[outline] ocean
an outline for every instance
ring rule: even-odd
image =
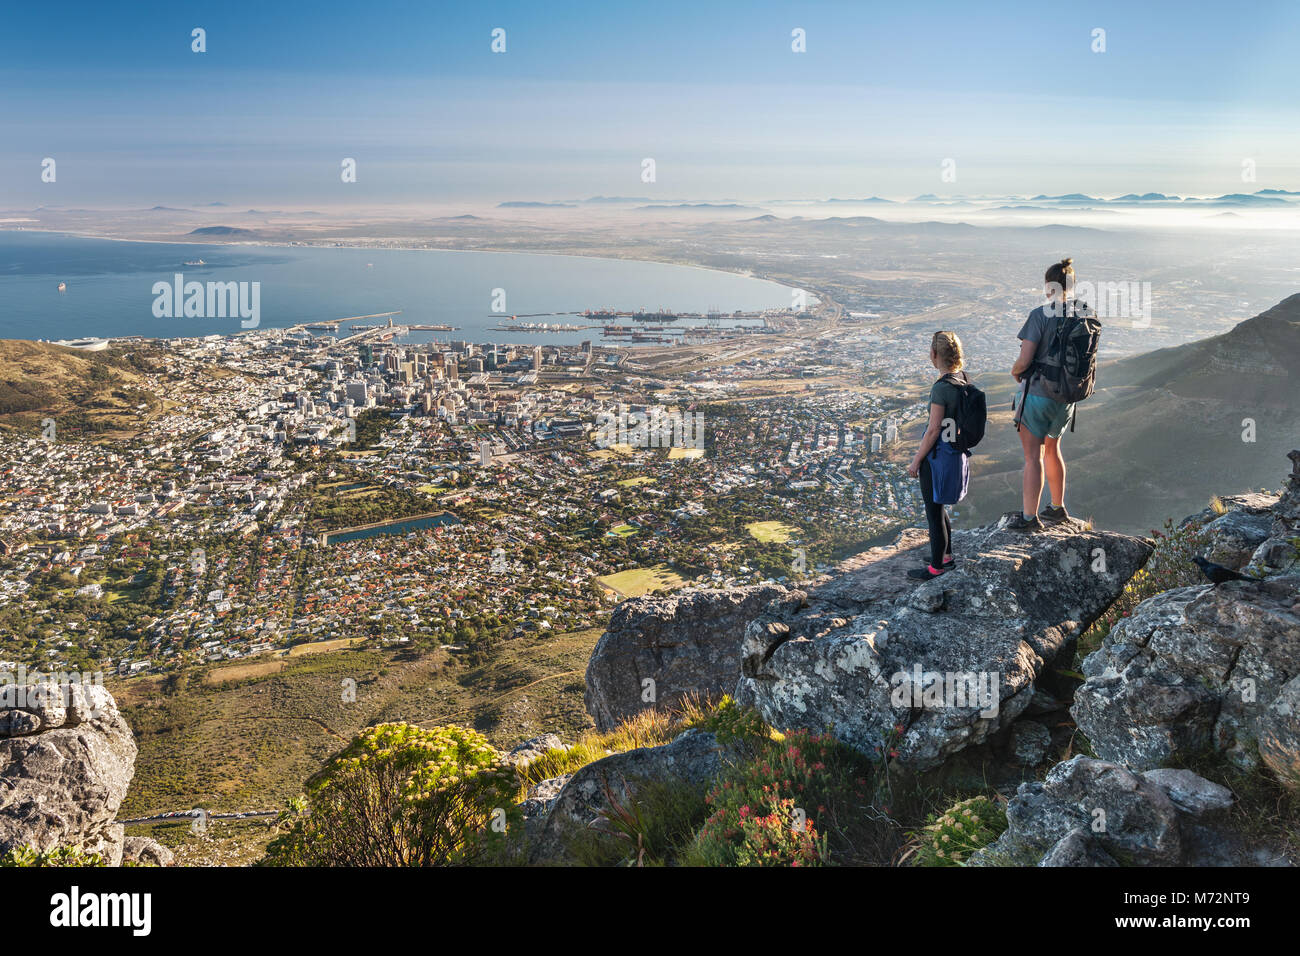
[[[26,231],[0,231],[0,337],[45,340],[127,336],[168,337],[240,333],[239,316],[170,318],[155,316],[155,283],[172,284],[179,273],[185,282],[259,283],[259,327],[283,327],[401,310],[393,324],[458,326],[455,332],[410,333],[409,341],[446,340],[569,344],[601,339],[600,328],[537,334],[492,331],[495,326],[526,323],[589,324],[581,315],[542,315],[596,309],[689,312],[783,309],[791,305],[791,289],[769,281],[699,268],[637,261],[523,253],[135,242]],[[503,304],[505,313],[494,313],[494,302]],[[358,324],[383,324],[385,317]],[[205,265],[183,264],[202,259]]]

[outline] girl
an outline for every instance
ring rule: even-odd
[[[964,359],[962,343],[955,332],[939,331],[933,337],[930,352],[930,362],[942,373],[930,391],[930,420],[907,472],[910,476],[919,478],[929,531],[930,561],[928,567],[909,570],[908,577],[924,580],[939,576],[952,568],[956,562],[951,550],[951,525],[945,505],[934,502],[932,476],[928,456],[942,434],[945,420],[955,422],[959,393],[953,381],[970,382],[963,369]]]
[[[1060,439],[1074,412],[1074,405],[1054,400],[1044,384],[1034,373],[1038,362],[1047,355],[1055,327],[1068,308],[1074,308],[1075,273],[1071,258],[1065,258],[1047,268],[1044,279],[1047,304],[1032,310],[1018,335],[1021,350],[1010,372],[1017,383],[1028,383],[1019,395],[1016,420],[1024,454],[1022,511],[1006,524],[1006,528],[1031,532],[1042,530],[1045,523],[1060,523],[1070,518],[1064,504],[1066,467],[1060,448]],[[1038,512],[1045,479],[1050,491],[1050,506]]]

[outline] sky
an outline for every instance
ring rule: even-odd
[[[1299,4],[1292,2],[957,3],[953,2],[675,3],[246,3],[130,3],[9,4],[0,27],[0,207],[274,202],[285,208],[561,199],[613,195],[703,200],[886,196],[1160,192],[1201,195],[1300,187]],[[341,182],[343,159],[357,160],[356,182]],[[56,182],[41,182],[42,159],[56,160]],[[192,52],[192,29],[206,31],[206,52]],[[492,52],[493,29],[505,30],[505,53]],[[642,181],[646,158],[654,159],[655,182]],[[803,30],[806,52],[792,50],[794,30]],[[1246,162],[1254,164],[1255,181],[1242,181]]]

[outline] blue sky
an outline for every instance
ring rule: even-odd
[[[598,194],[747,199],[880,195],[1162,191],[1208,194],[1242,191],[1241,163],[1254,160],[1260,187],[1300,188],[1299,3],[1120,3],[428,3],[92,3],[8,5],[0,48],[0,205],[246,202],[314,205],[566,198]],[[342,186],[337,173],[343,156],[358,159],[358,183]],[[40,159],[58,160],[58,184],[40,183]],[[190,52],[190,30],[207,30],[207,53]],[[656,159],[657,183],[640,182],[642,158]],[[490,52],[492,28],[506,29],[506,54]],[[791,52],[791,29],[806,30],[807,53]],[[941,182],[941,162],[956,160],[957,182]],[[1106,52],[1092,52],[1093,29],[1106,30]]]

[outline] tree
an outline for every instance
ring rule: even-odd
[[[307,783],[304,795],[293,800],[278,822],[289,829],[270,843],[264,864],[282,866],[427,866],[474,863],[500,847],[519,781],[514,772],[480,733],[453,725],[426,729],[402,723],[389,723],[367,728]]]

